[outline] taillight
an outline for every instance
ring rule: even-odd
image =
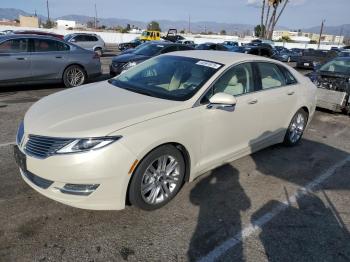
[[[94,53],[93,58],[94,59],[100,59],[100,56],[96,53]]]

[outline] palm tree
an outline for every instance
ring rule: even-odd
[[[273,9],[272,16],[271,14],[270,20],[266,28],[266,30],[267,38],[271,40],[272,38],[273,32],[276,25],[281,16],[284,11],[286,6],[290,0],[269,0],[269,10],[271,6]],[[282,8],[278,14],[277,13],[278,8],[283,2],[283,4]]]
[[[264,25],[264,20],[265,8],[266,0],[263,0],[262,7],[261,18],[260,29],[261,27],[260,37],[263,38],[264,38],[265,34]]]

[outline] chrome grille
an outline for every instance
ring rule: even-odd
[[[75,139],[60,138],[48,137],[33,135],[29,135],[29,138],[26,144],[25,148],[25,152],[31,156],[39,158],[46,158],[53,154],[58,150],[60,149],[74,140]]]

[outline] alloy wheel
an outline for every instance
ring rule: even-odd
[[[72,67],[67,73],[67,80],[72,87],[78,86],[83,84],[85,80],[85,75],[83,71],[80,68],[76,67]]]
[[[148,167],[144,173],[142,178],[141,187],[141,194],[144,201],[149,204],[154,205],[158,204],[163,202],[173,195],[177,187],[179,187],[181,182],[180,177],[180,167],[179,163],[176,158],[170,155],[163,155],[152,162]]]
[[[290,126],[289,133],[289,138],[292,143],[296,143],[301,137],[304,131],[305,127],[305,116],[300,112],[296,114]]]

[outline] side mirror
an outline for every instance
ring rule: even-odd
[[[210,104],[206,107],[209,109],[221,109],[227,111],[233,111],[235,106],[237,102],[236,98],[234,96],[221,92],[216,94],[209,99]]]

